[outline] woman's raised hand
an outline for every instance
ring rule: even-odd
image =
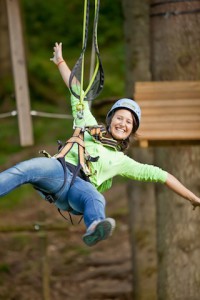
[[[57,65],[62,61],[63,61],[62,50],[62,43],[58,43],[56,42],[54,47],[53,48],[53,57],[49,59]]]

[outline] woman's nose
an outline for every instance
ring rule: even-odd
[[[121,125],[124,126],[125,126],[126,123],[124,119],[121,119],[120,122]]]

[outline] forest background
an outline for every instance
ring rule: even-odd
[[[199,296],[200,277],[198,265],[199,257],[199,211],[192,212],[190,206],[177,196],[158,185],[134,183],[129,185],[129,212],[126,204],[124,186],[117,178],[117,184],[106,197],[111,208],[111,215],[117,219],[118,233],[114,235],[112,243],[106,243],[99,247],[99,252],[86,250],[80,243],[81,229],[69,229],[74,233],[68,235],[68,239],[61,239],[61,233],[52,236],[52,232],[48,232],[49,244],[45,245],[45,239],[24,234],[14,235],[12,239],[8,239],[9,235],[1,235],[1,255],[0,280],[8,285],[0,290],[3,299],[26,299],[26,290],[33,292],[32,299],[37,299],[42,278],[48,278],[55,298],[59,293],[59,300],[70,294],[72,300],[73,290],[80,290],[80,299],[99,299],[99,294],[104,299],[109,299],[108,293],[112,284],[107,279],[107,274],[115,274],[115,287],[112,291],[112,299],[129,299],[131,273],[134,272],[133,280],[134,292],[138,299],[197,300]],[[134,81],[199,80],[199,1],[189,1],[151,1],[151,13],[154,8],[164,10],[165,14],[161,13],[161,17],[151,17],[149,1],[131,0],[121,1],[102,1],[99,22],[99,45],[106,77],[104,89],[98,100],[94,101],[92,109],[100,120],[100,106],[107,110],[107,104],[124,95],[126,77],[126,95],[132,95]],[[36,110],[69,114],[69,94],[61,79],[56,66],[49,61],[55,41],[63,41],[64,56],[72,68],[80,54],[82,35],[82,17],[83,9],[76,0],[71,3],[63,1],[43,3],[36,1],[21,1],[31,102],[31,108]],[[35,143],[33,147],[20,148],[16,117],[1,119],[1,139],[0,162],[3,169],[20,160],[38,155],[38,151],[45,147],[50,153],[56,153],[56,139],[64,140],[71,134],[72,120],[48,119],[33,117],[33,123]],[[171,172],[195,192],[199,193],[199,145],[174,143],[170,143],[169,147],[160,147],[143,149],[135,147],[131,149],[134,158],[139,161],[156,164]],[[55,217],[53,209],[41,201],[33,190],[28,186],[19,189],[1,200],[1,231],[12,230],[9,226],[17,224],[20,232],[24,223],[27,230],[30,223],[37,218],[46,222],[54,220],[60,224],[60,218]],[[8,37],[3,40],[5,33],[1,33],[1,84],[0,91],[1,99],[0,106],[1,112],[16,110]],[[47,277],[45,259],[43,259],[43,274],[37,273],[40,254],[51,259],[51,275]],[[130,262],[127,231],[132,228],[132,271]],[[107,282],[108,288],[103,297],[102,288],[94,295],[89,287],[106,286]],[[82,268],[78,284],[72,270],[72,263],[75,271],[80,272],[79,263]],[[85,77],[89,76],[90,53],[87,53],[88,70]],[[0,20],[5,19],[5,9],[0,11]],[[108,269],[111,261],[119,270]],[[102,267],[97,275],[96,265],[97,260]],[[131,226],[127,227],[128,217],[131,211]],[[122,268],[125,256],[127,265]],[[91,280],[91,272],[94,279],[98,277],[98,281]],[[46,291],[45,279],[42,291]],[[128,291],[124,287],[124,283],[128,285]],[[97,102],[102,104],[96,109]],[[116,282],[116,276],[122,280]],[[179,10],[187,13],[178,14]],[[21,251],[22,257],[16,256]],[[93,260],[88,265],[88,258]],[[28,279],[30,274],[34,281]],[[65,289],[60,288],[69,283]],[[158,290],[156,287],[158,274]],[[1,8],[4,1],[0,0]],[[30,263],[31,257],[35,264]],[[6,26],[1,26],[6,32]],[[127,18],[122,15],[123,10]],[[117,296],[116,291],[122,293]],[[117,291],[116,286],[122,289]],[[16,290],[10,288],[15,286]]]

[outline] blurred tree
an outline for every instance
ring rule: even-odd
[[[11,67],[10,46],[9,41],[8,24],[6,10],[6,4],[5,0],[0,0],[0,45],[1,49],[0,54],[0,78],[1,82],[0,91],[0,96],[1,100],[0,103],[1,109],[6,110],[7,105],[6,101],[10,99],[10,97],[12,90],[12,71]],[[4,105],[4,109],[3,109],[3,105]]]
[[[198,266],[199,255],[197,249],[199,249],[198,228],[199,224],[197,212],[193,212],[187,207],[187,203],[178,196],[169,191],[162,186],[149,184],[131,182],[128,189],[129,197],[132,251],[133,257],[133,283],[134,299],[140,300],[173,299],[198,299],[199,280],[200,276]],[[126,64],[126,95],[131,97],[134,93],[134,81],[163,80],[200,80],[200,54],[198,50],[200,45],[199,8],[199,3],[191,1],[170,1],[152,1],[151,23],[149,19],[149,1],[129,0],[122,0],[125,18]],[[184,184],[197,194],[199,193],[199,166],[200,152],[199,148],[191,145],[184,147],[177,142],[178,147],[160,147],[144,149],[132,148],[130,152],[136,160],[157,165],[177,176]],[[158,293],[156,288],[157,266],[156,246],[156,223],[157,221],[159,270]],[[157,200],[157,209],[155,209],[155,195]]]
[[[132,253],[133,283],[133,296],[135,300],[156,300],[156,287],[157,281],[156,272],[157,268],[156,245],[156,226],[155,203],[155,192],[154,185],[150,183],[134,182],[131,181],[128,187],[128,201],[130,216],[130,225]],[[124,15],[124,30],[125,38],[126,60],[126,97],[133,97],[134,93],[134,81],[151,81],[150,65],[149,22],[149,3],[145,1],[135,0],[122,0]],[[151,147],[143,149],[136,147],[132,147],[129,151],[131,155],[135,160],[151,164],[153,163],[154,157],[153,149]]]
[[[200,287],[200,270],[199,266],[200,254],[199,250],[200,246],[199,233],[199,229],[200,223],[198,210],[194,211],[178,196],[165,189],[158,186],[157,197],[157,222],[158,226],[157,230],[158,234],[158,299],[166,300],[171,299],[175,300],[184,299],[198,300]],[[200,80],[200,31],[199,2],[189,1],[169,1],[165,0],[160,3],[153,0],[151,7],[151,56],[152,76],[153,80]],[[176,146],[155,149],[155,164],[160,166],[167,170],[178,178],[195,193],[199,195],[199,190],[200,174],[199,170],[200,162],[200,147],[194,145],[182,146],[177,141]]]

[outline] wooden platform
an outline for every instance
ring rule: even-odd
[[[147,141],[169,140],[200,140],[200,81],[171,81],[155,82],[137,82],[135,86],[135,93],[134,97],[141,107],[142,113],[141,125],[138,131],[139,139],[143,145],[147,144]]]

